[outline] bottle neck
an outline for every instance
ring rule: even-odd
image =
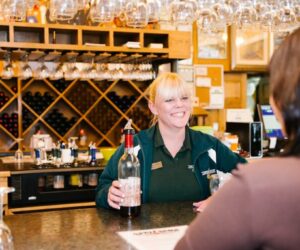
[[[125,145],[125,152],[132,153],[133,151],[133,135],[131,134],[125,134],[125,143],[124,141]]]

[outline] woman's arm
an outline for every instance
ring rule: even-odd
[[[208,250],[206,249],[214,250],[241,249],[245,250],[250,249],[255,249],[253,239],[251,239],[252,228],[251,227],[252,218],[251,213],[251,194],[246,183],[238,176],[225,185],[219,192],[212,196],[209,205],[204,212],[199,214],[196,219],[192,222],[183,238],[178,243],[175,249],[178,250],[199,249]]]

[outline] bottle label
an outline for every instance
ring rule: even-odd
[[[126,179],[119,179],[119,181],[121,185],[121,193],[122,191],[125,195],[125,196],[122,203],[121,202],[120,206],[129,207],[140,206],[141,204],[141,181],[140,177],[130,177]]]
[[[125,148],[129,148],[133,147],[133,135],[131,134],[126,134],[125,137]]]

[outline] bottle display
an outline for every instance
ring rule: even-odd
[[[93,89],[91,89],[91,87],[84,82],[80,83],[77,83],[67,95],[69,100],[76,106],[78,110],[84,114],[90,107],[94,104],[98,97]]]
[[[0,116],[0,125],[2,125],[6,130],[10,132],[10,134],[14,136],[16,139],[18,136],[18,115],[17,113],[13,113],[10,115],[6,112],[1,115]]]
[[[124,153],[120,159],[118,165],[118,179],[121,185],[121,190],[125,196],[122,203],[120,205],[120,212],[122,216],[131,218],[139,215],[141,207],[141,186],[140,169],[140,165],[139,161],[137,157],[134,153],[134,147],[133,140],[134,130],[131,126],[131,120],[129,120],[125,127],[123,131],[125,138],[125,144]]]
[[[52,110],[47,114],[45,119],[47,123],[55,129],[60,135],[64,135],[74,124],[77,120],[77,118],[76,117],[72,117],[69,119],[62,114],[59,110],[55,108],[55,109]]]
[[[133,95],[128,95],[120,96],[114,91],[110,92],[107,95],[112,102],[123,112],[126,112],[130,107],[136,99],[137,98]]]
[[[9,97],[2,91],[0,91],[0,109],[9,101]]]
[[[26,91],[23,97],[23,99],[33,110],[39,114],[40,114],[53,102],[54,98],[49,92],[45,92],[42,96],[41,92],[38,91],[33,94],[31,91]]]

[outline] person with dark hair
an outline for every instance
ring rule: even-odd
[[[160,75],[157,79],[154,80],[149,89],[149,108],[154,115],[153,124],[149,129],[141,131],[134,136],[134,143],[139,149],[137,155],[141,165],[142,199],[143,203],[152,202],[195,201],[193,205],[199,210],[203,210],[207,203],[210,195],[209,182],[209,176],[219,170],[223,172],[229,172],[236,167],[237,163],[242,163],[247,161],[233,152],[221,142],[217,139],[209,135],[193,130],[188,127],[188,121],[190,117],[192,108],[192,89],[178,74],[169,72]],[[124,151],[124,144],[122,144],[111,158],[104,170],[99,179],[99,184],[96,190],[96,202],[97,206],[102,207],[120,209],[120,204],[124,196],[120,189],[120,184],[118,180],[118,162]]]
[[[201,249],[207,250],[248,249],[300,249],[300,243],[300,126],[300,27],[289,36],[274,53],[269,65],[270,81],[270,103],[281,126],[283,131],[288,138],[288,144],[281,157],[260,160],[233,171],[233,178],[227,183],[214,195],[205,211],[199,215],[190,225],[182,239],[177,243],[176,250]]]

